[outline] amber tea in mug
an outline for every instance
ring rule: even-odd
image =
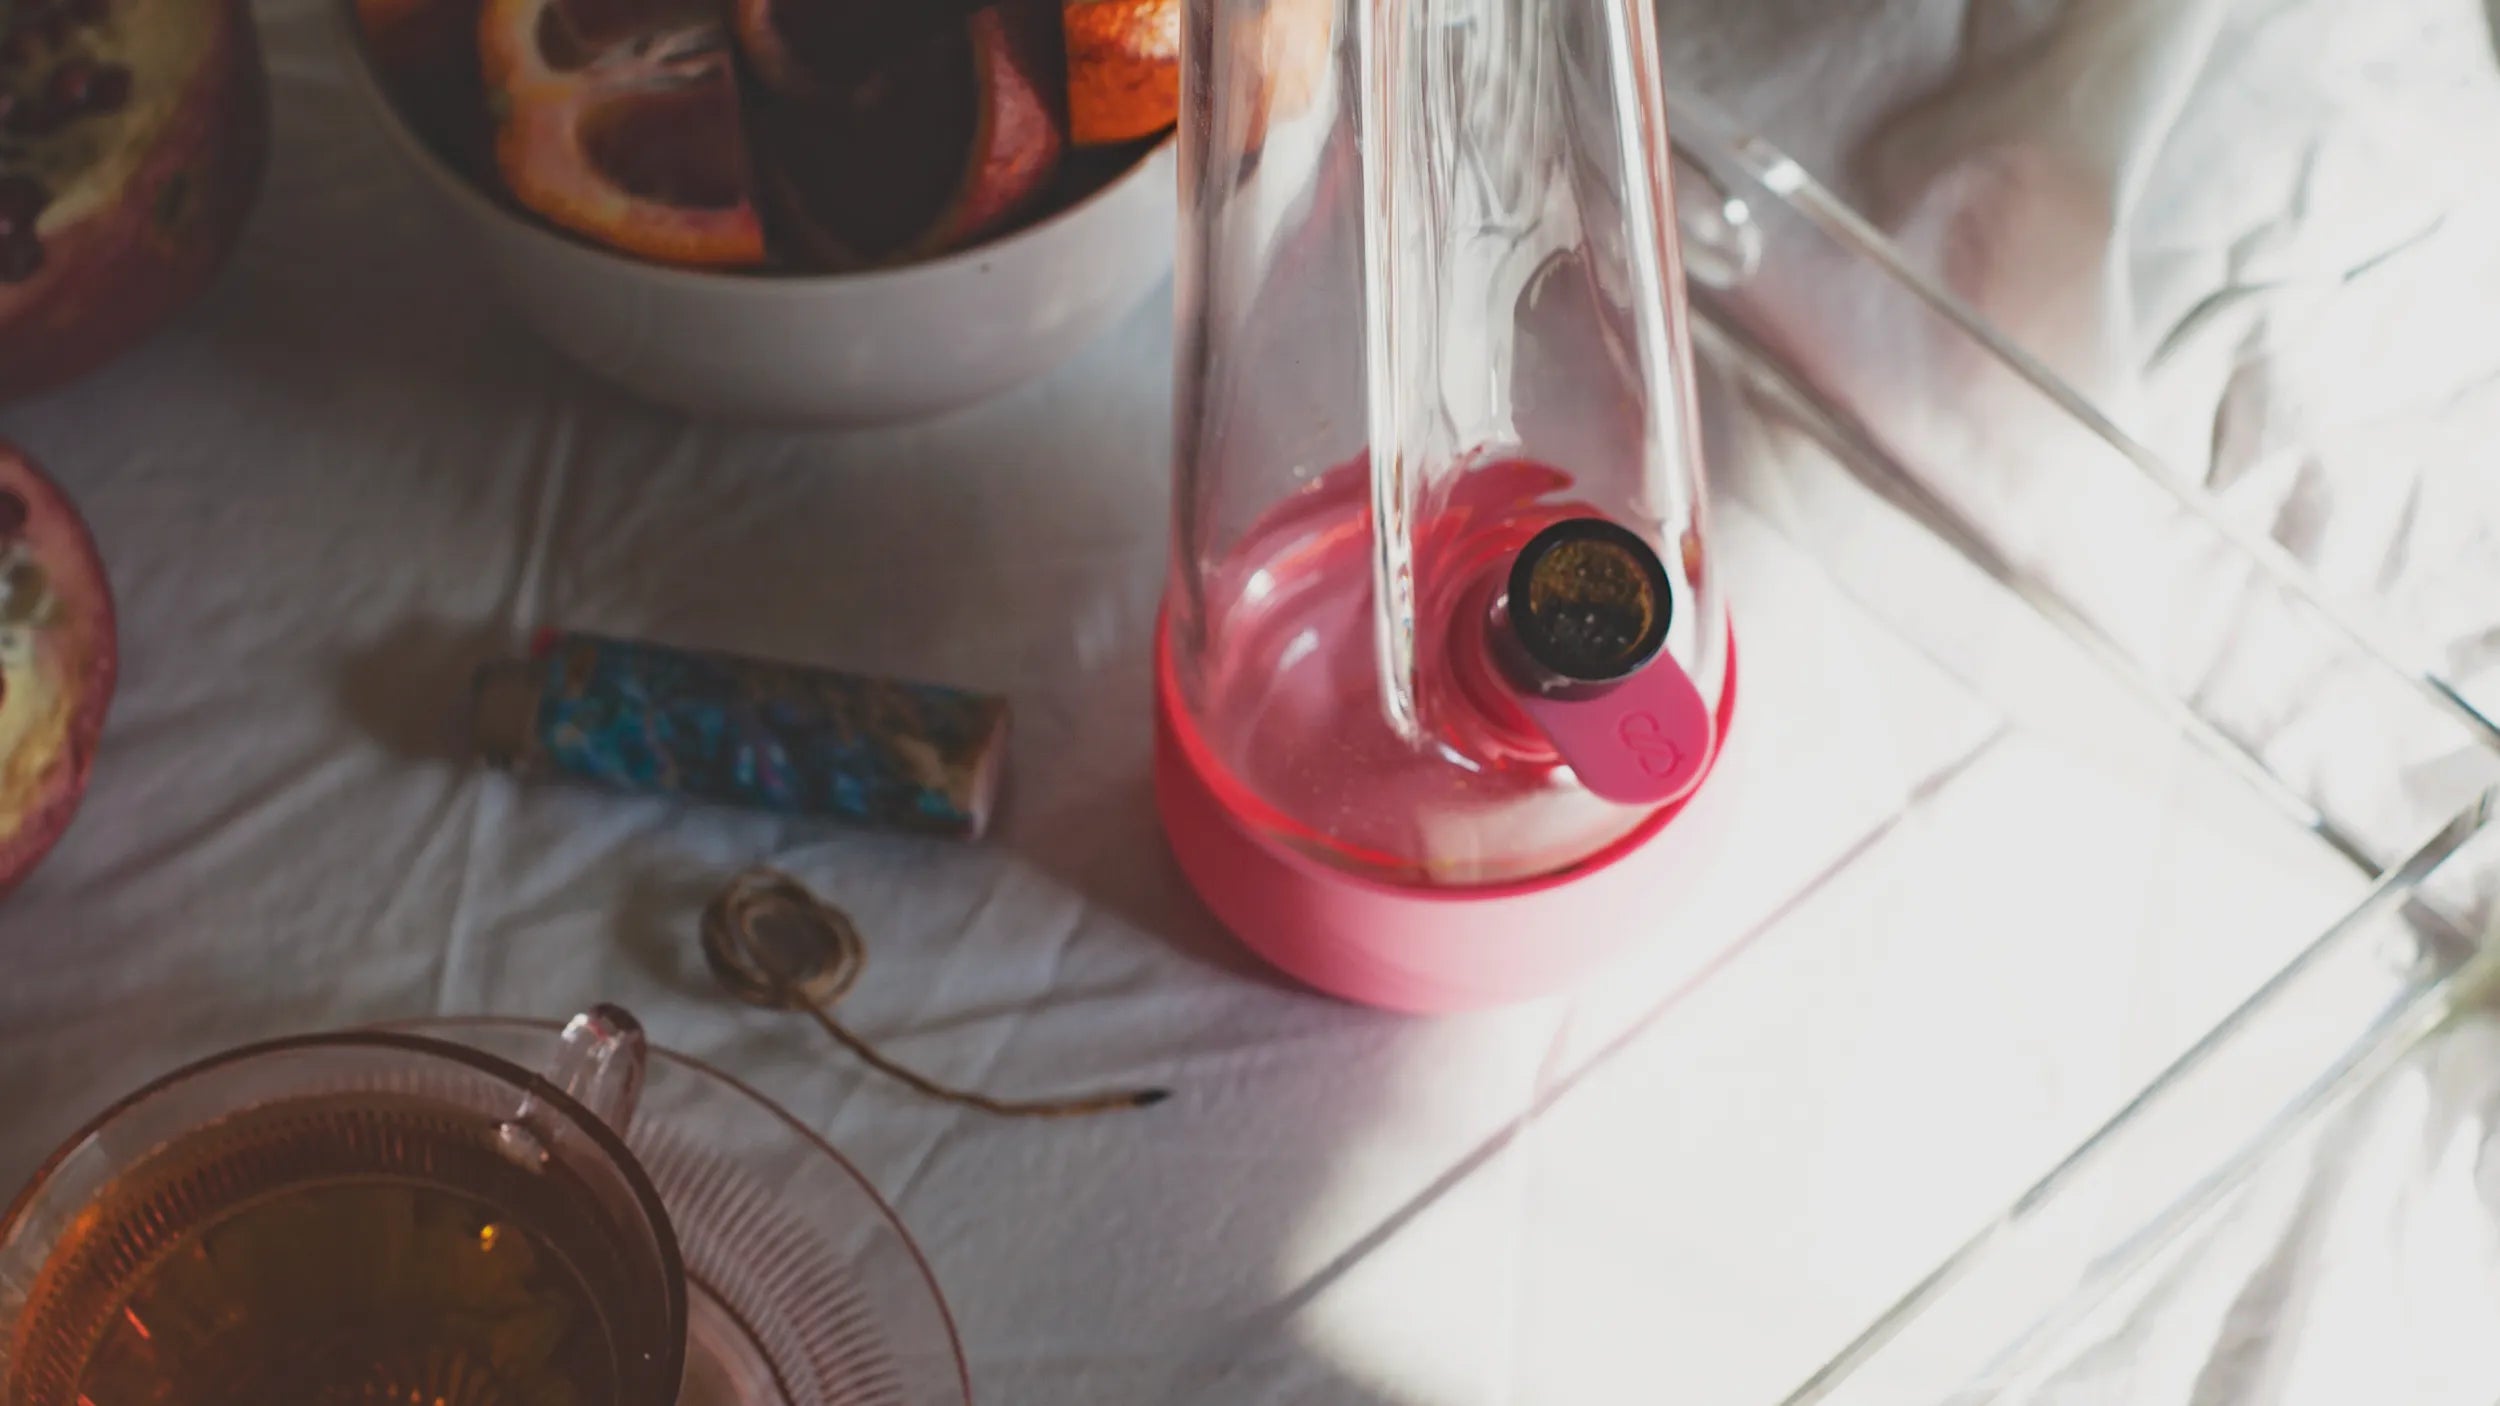
[[[418,1093],[371,1088],[291,1096],[223,1115],[171,1137],[117,1170],[58,1224],[32,1280],[5,1286],[16,1305],[0,1364],[0,1406],[620,1406],[668,1406],[684,1332],[682,1279],[671,1242],[619,1224],[615,1168],[575,1127],[560,1133],[485,1111],[492,1093],[467,1103]]]

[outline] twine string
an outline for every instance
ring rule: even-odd
[[[866,966],[865,942],[848,916],[790,876],[766,867],[742,872],[704,908],[700,929],[703,952],[715,975],[737,996],[759,1006],[806,1012],[825,1033],[869,1067],[927,1097],[1007,1118],[1069,1118],[1146,1107],[1165,1101],[1170,1091],[1156,1087],[1054,1099],[1010,1100],[947,1085],[893,1061],[833,1016],[832,1007],[855,986]]]

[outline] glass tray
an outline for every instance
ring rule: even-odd
[[[2500,727],[2442,673],[2405,655],[2379,601],[2326,594],[2272,538],[2187,482],[1938,285],[1794,163],[1705,103],[1672,102],[1721,546],[1731,556],[1743,693],[1730,757],[1752,780],[1714,785],[1725,842],[1689,926],[1735,932],[1732,950],[1697,941],[1685,970],[1584,999],[1534,1118],[1550,1164],[1603,1155],[1627,1172],[1588,1175],[1543,1228],[1553,1244],[1616,1244],[1625,1262],[1723,1257],[1706,1298],[1639,1272],[1527,1274],[1544,1332],[1533,1379],[1595,1401],[1671,1380],[1678,1400],[1840,1403],[2014,1402],[2212,1224],[2260,1167],[2469,1002],[2483,982],[2500,878]],[[1793,893],[1773,912],[1735,914],[1728,891]]]

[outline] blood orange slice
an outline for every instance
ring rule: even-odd
[[[818,19],[827,0],[737,0],[736,29],[740,46],[765,90],[762,140],[767,198],[791,244],[827,267],[839,269],[900,262],[957,249],[1004,228],[1045,196],[1067,149],[1057,0],[1001,0],[961,21],[898,36],[863,70],[850,47],[832,44],[846,30]]]
[[[763,226],[754,202],[747,134],[727,32],[710,0],[487,0],[478,28],[481,69],[496,119],[495,162],[509,193],[527,208],[567,230],[635,255],[677,264],[734,267],[761,263],[765,255]]]
[[[1178,114],[1182,0],[1063,0],[1070,136],[1079,145],[1118,144],[1151,135],[1175,124]]]

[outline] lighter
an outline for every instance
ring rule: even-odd
[[[959,838],[978,838],[989,827],[1002,777],[1008,713],[1003,699],[941,686],[876,679],[795,665],[583,634],[547,632],[526,659],[490,661],[475,676],[471,725],[476,750],[489,762],[527,776],[560,777],[636,793],[683,796],[785,814],[809,815]]]

